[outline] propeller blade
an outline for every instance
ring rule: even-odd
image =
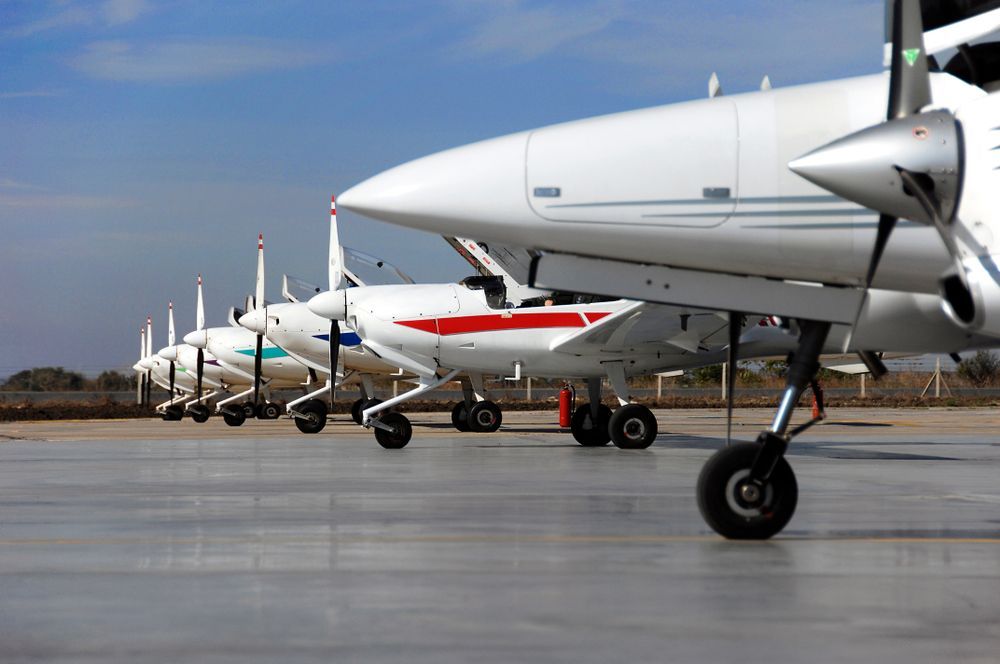
[[[343,251],[339,241],[339,235],[336,209],[335,196],[331,196],[331,207],[329,249],[329,265],[328,270],[329,286],[329,290],[333,291],[340,289],[343,281]]]
[[[726,385],[727,415],[726,446],[731,446],[733,405],[737,370],[738,353],[742,331],[743,314],[736,312],[729,312],[729,344],[727,354],[728,371]]]
[[[881,214],[879,218],[876,237],[871,256],[868,269],[865,280],[865,286],[866,292],[870,287],[885,248],[892,232],[898,220],[893,216],[885,214]]]
[[[262,360],[262,352],[263,336],[258,334],[256,337],[256,347],[254,363],[254,397],[253,401],[256,406],[259,402],[259,392],[261,380]]]
[[[173,311],[172,302],[168,302],[168,346],[174,346],[176,343],[175,329]]]
[[[330,392],[331,406],[333,406],[339,358],[341,330],[338,321],[332,320],[329,338],[329,348],[330,374],[331,388]]]
[[[202,277],[200,273],[197,278],[197,296],[196,319],[196,329],[201,330],[205,328],[205,314],[202,287]]]
[[[198,403],[201,404],[202,392],[203,375],[204,363],[204,353],[203,349],[199,348],[197,350],[197,362],[196,377],[197,387]]]
[[[172,360],[169,367],[169,386],[170,400],[172,401],[174,397],[175,393],[175,364]]]
[[[927,58],[923,36],[923,22],[920,0],[892,0],[890,18],[892,45],[889,96],[887,119],[892,120],[912,115],[932,102]]]
[[[264,303],[264,259],[263,234],[259,232],[258,241],[257,268],[255,293],[254,297],[255,309],[265,306]]]

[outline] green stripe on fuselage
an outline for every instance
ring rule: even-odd
[[[263,347],[261,356],[263,360],[282,358],[289,356],[286,352],[280,348],[276,347]],[[255,356],[255,348],[249,348],[247,349],[237,349],[236,352],[251,357]]]

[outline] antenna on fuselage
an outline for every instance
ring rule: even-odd
[[[708,87],[709,97],[712,98],[718,97],[723,95],[723,91],[717,73],[713,71],[708,83]]]

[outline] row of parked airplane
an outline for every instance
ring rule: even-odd
[[[307,383],[359,381],[362,393],[353,412],[384,447],[403,447],[412,434],[408,420],[391,407],[458,379],[466,397],[452,410],[455,427],[488,432],[500,425],[501,409],[485,398],[484,375],[585,379],[590,399],[573,414],[573,435],[581,444],[644,448],[654,440],[658,423],[647,408],[630,400],[627,379],[634,376],[743,358],[790,355],[788,382],[771,426],[753,443],[729,444],[706,462],[696,488],[699,507],[709,526],[729,538],[767,538],[782,530],[794,514],[798,492],[795,476],[784,457],[789,441],[806,427],[790,427],[793,410],[826,356],[856,353],[870,370],[882,371],[878,353],[954,352],[997,345],[1000,338],[1000,220],[996,211],[1000,172],[1000,43],[989,39],[1000,27],[996,0],[888,0],[886,59],[890,73],[725,97],[715,84],[709,99],[595,118],[515,134],[432,155],[381,173],[341,195],[342,206],[373,218],[446,235],[472,235],[491,244],[453,239],[477,267],[478,275],[455,284],[373,284],[351,279],[332,227],[329,289],[304,299],[266,306],[260,267],[256,295],[226,329],[197,330],[183,339],[196,349],[195,383],[201,384],[214,361],[225,371],[237,354],[256,366],[240,370],[245,391],[218,402],[224,417],[236,419],[239,401],[279,381],[278,359],[308,357],[292,340],[296,333],[327,345],[309,356]],[[353,364],[356,355],[417,382],[417,389],[377,403],[365,378],[379,371]],[[323,428],[329,383],[287,408],[303,431]],[[621,404],[613,413],[599,399],[606,378]],[[228,333],[232,347],[211,344]]]

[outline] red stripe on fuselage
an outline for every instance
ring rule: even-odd
[[[608,312],[599,312],[597,313],[586,313],[584,314],[589,322],[593,323],[611,314]]]
[[[472,333],[524,329],[568,328],[585,327],[584,319],[576,312],[539,312],[537,313],[519,313],[448,317],[435,319],[418,319],[406,321],[396,321],[397,324],[434,334],[439,334],[443,336]],[[589,322],[593,322],[610,314],[606,313],[586,313]]]
[[[437,319],[416,319],[418,320],[402,321],[396,321],[397,324],[433,334],[438,334],[437,323]]]

